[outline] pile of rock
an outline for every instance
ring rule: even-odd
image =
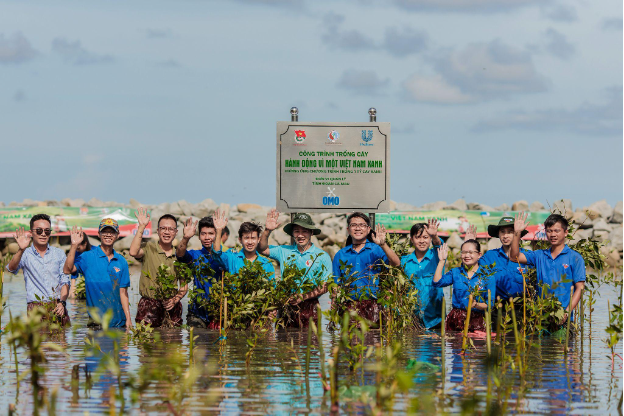
[[[19,203],[11,202],[8,206],[57,206],[80,207],[105,207],[122,206],[135,209],[143,205],[151,212],[153,237],[156,238],[156,220],[167,212],[179,218],[180,232],[177,238],[181,237],[183,224],[189,216],[196,220],[213,214],[217,208],[225,211],[229,218],[229,226],[231,233],[226,245],[236,246],[238,228],[243,221],[255,221],[263,226],[270,207],[249,203],[241,203],[237,205],[218,204],[211,199],[206,199],[201,202],[193,204],[183,200],[152,205],[144,205],[133,199],[127,205],[112,201],[106,202],[93,198],[87,202],[81,199],[64,199],[60,201],[36,201],[28,199]],[[623,209],[621,200],[613,207],[603,200],[594,203],[587,207],[574,209],[570,200],[564,199],[554,203],[550,211],[563,214],[578,228],[574,239],[591,238],[608,244],[603,250],[609,264],[613,266],[622,265],[623,244]],[[451,210],[506,211],[543,211],[547,209],[539,202],[516,201],[511,206],[504,204],[493,208],[484,204],[468,202],[460,199],[450,204],[444,201],[429,203],[419,207],[404,203],[391,202],[391,211]],[[335,214],[323,213],[310,215],[323,232],[313,238],[314,243],[326,250],[332,257],[345,243],[347,234],[345,218],[347,214]],[[270,244],[288,244],[291,238],[280,228],[271,234]],[[450,247],[457,250],[461,244],[462,238],[453,232],[446,241]],[[133,236],[129,236],[119,240],[116,244],[116,249],[120,251],[128,250]],[[484,250],[498,247],[500,243],[498,239],[489,239],[483,246]],[[188,245],[192,248],[201,248],[200,240],[195,236]],[[281,214],[280,221],[284,223],[289,222],[289,214]],[[67,248],[68,241],[61,240],[62,247]],[[2,253],[10,251],[7,243]]]

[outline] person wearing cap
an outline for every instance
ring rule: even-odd
[[[385,263],[395,267],[400,265],[400,259],[386,242],[386,231],[384,226],[378,224],[376,230],[372,231],[370,218],[366,214],[359,212],[354,212],[347,217],[348,236],[345,247],[335,254],[332,264],[334,280],[338,284],[346,285],[345,279],[356,278],[353,282],[348,282],[353,302],[345,306],[350,309],[354,308],[360,316],[374,322],[378,322],[380,310],[376,300],[379,284],[378,276],[383,270]]]
[[[332,275],[332,265],[330,256],[324,251],[313,244],[311,240],[312,236],[320,234],[321,230],[316,227],[309,214],[303,213],[295,214],[292,221],[284,226],[284,232],[294,238],[295,245],[269,245],[268,241],[271,232],[280,226],[278,219],[280,214],[276,209],[272,209],[267,215],[264,232],[262,232],[258,249],[261,253],[278,262],[282,275],[286,266],[293,263],[297,268],[306,270],[305,280],[324,283],[307,293],[301,293],[291,299],[290,304],[294,306],[299,304],[299,319],[286,324],[291,327],[307,327],[310,318],[317,320],[318,297],[327,292],[327,279]]]
[[[165,214],[159,218],[157,225],[158,242],[152,241],[142,243],[143,233],[150,221],[150,216],[145,208],[140,207],[135,214],[138,221],[138,228],[129,248],[129,254],[137,260],[142,263],[141,274],[139,280],[139,291],[141,298],[137,306],[137,314],[134,321],[157,327],[162,326],[167,314],[173,326],[179,327],[183,324],[181,299],[185,296],[188,290],[188,283],[178,281],[178,292],[171,298],[164,300],[156,299],[156,294],[161,284],[158,280],[159,269],[163,266],[167,267],[170,273],[175,273],[175,267],[176,253],[172,243],[178,233],[177,220],[172,214]]]
[[[61,325],[70,325],[70,320],[66,306],[66,300],[68,296],[70,282],[68,274],[63,271],[66,256],[63,250],[49,245],[51,230],[51,221],[49,216],[45,214],[36,214],[30,220],[30,231],[26,232],[23,227],[17,228],[14,236],[19,248],[5,268],[9,273],[16,274],[22,268],[25,281],[27,308],[28,312],[38,306],[52,311],[59,318]]]
[[[96,308],[101,318],[107,311],[112,311],[112,317],[108,326],[128,329],[132,327],[129,306],[128,286],[130,288],[130,280],[128,264],[124,257],[113,249],[113,245],[119,237],[119,227],[116,219],[106,218],[100,222],[98,234],[102,245],[94,247],[89,251],[83,252],[78,258],[76,255],[77,249],[84,239],[84,234],[81,228],[74,226],[71,231],[71,247],[64,265],[64,273],[68,274],[79,273],[85,276],[86,301],[89,318],[88,326],[98,326],[91,314],[91,309]]]
[[[507,301],[511,298],[522,297],[524,292],[523,273],[526,277],[527,270],[517,263],[510,260],[510,253],[514,232],[514,218],[510,216],[506,216],[501,218],[497,225],[489,225],[487,230],[490,237],[500,239],[502,246],[496,249],[492,249],[485,252],[479,261],[480,266],[490,266],[496,280],[496,295],[503,301]],[[525,230],[521,234],[521,238],[529,232]],[[522,248],[520,252],[524,253],[528,251]],[[495,299],[492,299],[492,307],[494,304]]]

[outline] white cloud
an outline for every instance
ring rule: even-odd
[[[475,99],[463,93],[458,87],[448,84],[441,75],[428,76],[422,76],[415,74],[402,83],[405,91],[405,95],[407,99],[422,102],[441,104],[461,104],[470,102]]]
[[[395,4],[399,7],[411,11],[425,11],[448,12],[482,13],[499,12],[504,12],[523,7],[534,5],[538,5],[547,0],[469,0],[395,0]]]
[[[75,65],[88,65],[93,64],[108,63],[113,61],[113,57],[109,55],[102,55],[91,52],[82,47],[81,42],[77,40],[78,41],[71,42],[63,38],[55,38],[52,43],[52,51],[60,55],[64,62]]]
[[[356,94],[367,95],[378,95],[383,91],[380,91],[389,85],[389,78],[383,79],[379,78],[375,71],[371,71],[365,70],[361,71],[352,69],[344,72],[338,82],[337,86],[350,91]]]
[[[556,57],[565,60],[570,59],[574,55],[576,50],[575,46],[568,41],[565,35],[550,27],[546,32],[546,43],[545,47],[547,51]]]

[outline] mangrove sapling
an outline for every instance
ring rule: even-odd
[[[128,330],[128,338],[136,344],[143,344],[160,340],[160,335],[158,332],[154,332],[154,328],[149,324],[144,324],[141,322],[136,322],[134,326]]]
[[[154,291],[154,299],[163,302],[174,297],[178,293],[179,288],[189,283],[192,279],[192,270],[187,264],[175,261],[174,264],[173,271],[169,266],[162,264],[164,265],[159,266],[156,278],[157,285],[149,288]],[[169,314],[169,311],[165,309],[165,315],[161,326],[164,328],[170,328],[175,327],[175,323],[172,320]],[[149,273],[147,273],[149,278]]]
[[[607,332],[608,336],[605,342],[611,351],[611,357],[612,367],[614,364],[614,359],[617,355],[621,359],[623,357],[615,353],[615,348],[622,338],[623,323],[622,306],[622,295],[620,291],[619,298],[620,305],[614,304],[612,309],[608,301],[609,321],[609,326],[604,330]]]
[[[472,306],[474,298],[472,292],[469,296],[469,298],[467,310],[467,316],[466,316],[464,328],[462,340],[462,348],[461,353],[464,354],[466,350],[467,346],[467,342],[471,313]]]
[[[416,315],[416,312],[421,310],[419,304],[418,291],[411,280],[407,277],[402,268],[386,265],[385,271],[379,275],[379,289],[377,295],[377,303],[382,306],[383,313],[380,313],[385,317],[386,327],[385,329],[389,337],[392,334],[408,329],[417,329],[423,331],[424,327],[422,316]]]

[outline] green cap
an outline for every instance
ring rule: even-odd
[[[499,237],[500,228],[504,227],[509,226],[513,227],[515,222],[513,217],[508,216],[506,217],[502,217],[497,225],[489,225],[487,230],[490,237],[497,238]],[[521,237],[525,236],[529,232],[526,230],[522,230]]]
[[[321,233],[321,230],[316,227],[309,214],[303,213],[296,213],[293,218],[292,222],[285,225],[284,228],[284,232],[292,237],[292,229],[295,224],[302,227],[313,231],[313,235],[317,235]]]

